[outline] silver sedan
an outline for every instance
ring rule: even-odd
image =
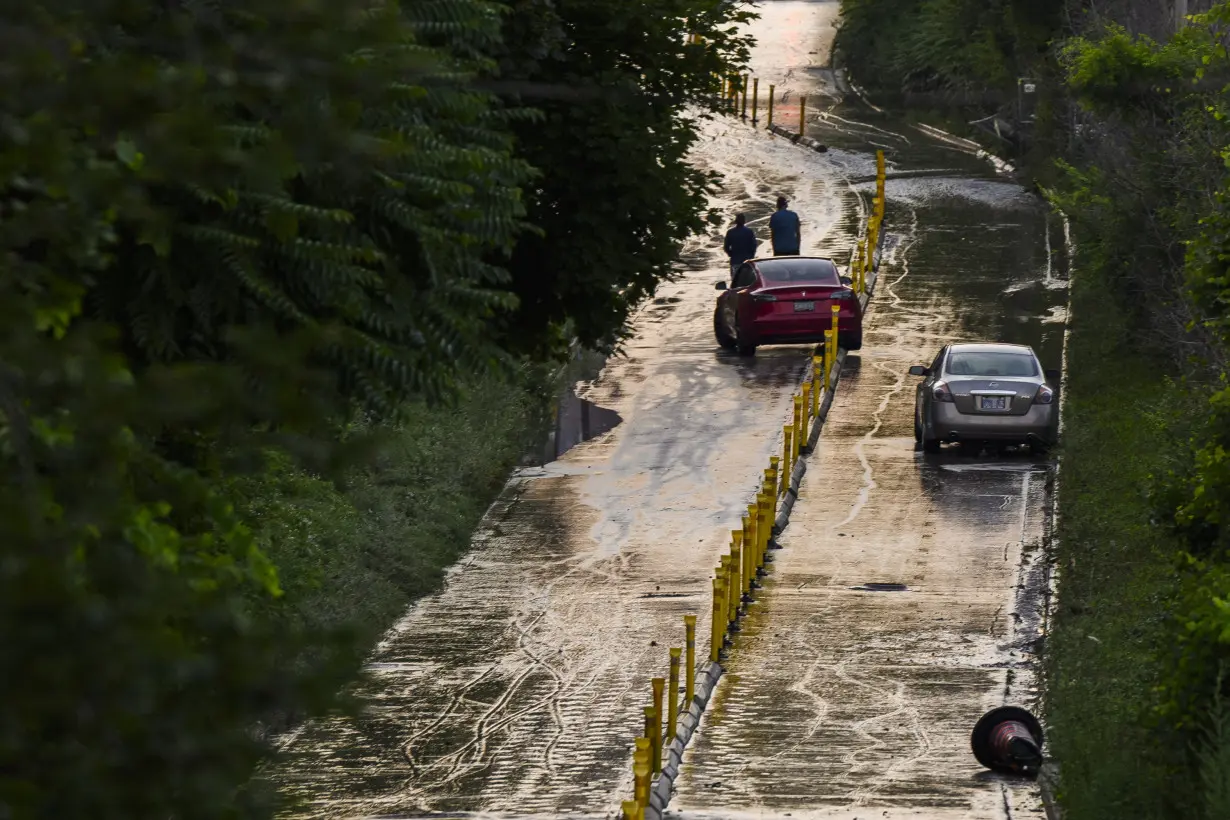
[[[944,346],[930,366],[911,366],[910,375],[927,377],[917,387],[914,429],[916,440],[925,452],[938,452],[942,442],[1026,444],[1037,454],[1054,442],[1058,419],[1057,392],[1046,382],[1059,380],[1059,372],[1044,370],[1032,348],[1023,345],[958,343]]]

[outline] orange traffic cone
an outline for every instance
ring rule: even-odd
[[[1036,774],[1042,763],[1043,730],[1038,720],[1027,710],[1018,707],[1004,706],[990,711],[981,717],[973,729],[971,740],[972,750],[978,762],[989,769],[1002,772],[1020,774]]]

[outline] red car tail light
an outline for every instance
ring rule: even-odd
[[[933,393],[933,397],[936,401],[945,402],[953,402],[954,400],[951,391],[946,383],[942,381],[937,381],[932,388]]]

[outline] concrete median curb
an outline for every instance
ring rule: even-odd
[[[693,700],[685,713],[680,716],[676,732],[665,752],[665,760],[660,774],[652,786],[648,805],[644,811],[645,820],[661,820],[673,794],[686,748],[700,725],[701,720],[725,670],[721,663],[709,662],[697,670]],[[819,442],[822,427],[831,406],[848,353],[846,349],[839,349],[830,376],[830,389],[824,391],[816,417],[810,429],[807,441],[793,469],[787,491],[783,494],[778,513],[772,528],[772,537],[776,537],[786,528],[803,478],[807,470],[807,456],[814,452]],[[871,271],[867,277],[865,293],[859,298],[864,313],[874,293],[882,257],[883,233],[874,252]],[[771,541],[770,548],[777,548],[776,544]]]

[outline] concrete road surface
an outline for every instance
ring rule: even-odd
[[[873,187],[875,147],[890,147],[890,270],[883,277],[861,357],[852,358],[772,582],[686,765],[677,807],[713,816],[830,806],[981,806],[1000,786],[978,778],[965,749],[966,718],[1000,700],[1011,663],[1011,596],[1018,560],[1041,526],[1046,469],[1027,460],[915,456],[908,426],[912,386],[903,371],[954,334],[1031,340],[1053,367],[1058,329],[1047,307],[1063,300],[1046,275],[1044,218],[1035,203],[967,152],[839,101],[826,61],[837,3],[762,3],[754,64],[777,78],[779,95],[810,94],[809,109],[826,118],[813,129],[834,147],[818,155],[729,119],[707,124],[694,160],[727,175],[726,189],[715,203],[727,215],[743,209],[765,242],[772,200],[784,192],[803,219],[804,251],[846,257]],[[640,313],[628,352],[579,389],[598,434],[544,467],[514,476],[442,591],[414,606],[378,646],[360,693],[368,708],[361,719],[321,721],[288,738],[285,763],[270,774],[304,806],[291,817],[423,817],[445,812],[500,817],[606,816],[630,795],[630,754],[653,676],[666,674],[667,647],[681,645],[683,614],[699,614],[701,643],[707,634],[711,571],[772,453],[810,350],[772,346],[745,360],[718,350],[712,336],[713,282],[729,275],[719,249],[725,225],[685,249],[686,273]],[[845,587],[876,580],[901,580],[911,588],[904,593],[859,593]],[[920,173],[891,181],[901,168]]]

